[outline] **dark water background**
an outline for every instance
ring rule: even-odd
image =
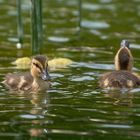
[[[120,45],[120,41],[123,39],[128,39],[131,43],[132,52],[135,60],[134,70],[139,73],[140,65],[140,0],[83,0],[82,5],[82,28],[79,33],[79,23],[78,0],[43,0],[43,17],[44,39],[44,48],[42,48],[42,54],[46,54],[51,59],[57,57],[66,57],[76,62],[67,68],[50,71],[53,87],[48,92],[33,95],[27,94],[11,93],[0,84],[0,139],[10,140],[45,139],[51,140],[55,139],[62,140],[98,140],[103,139],[118,140],[137,140],[140,136],[140,88],[123,91],[107,91],[99,88],[98,83],[98,78],[100,74],[114,69],[113,62],[114,56]],[[2,81],[5,74],[9,72],[18,72],[22,70],[16,68],[10,63],[18,57],[31,56],[30,25],[30,1],[26,0],[23,0],[24,32],[24,49],[16,49],[17,35],[16,1],[12,1],[0,0],[0,80]]]

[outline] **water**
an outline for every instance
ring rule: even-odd
[[[140,51],[140,41],[139,37],[140,25],[140,2],[137,0],[130,1],[124,0],[94,0],[96,1],[88,0],[82,2],[82,28],[79,33],[78,1],[74,0],[69,1],[63,0],[48,0],[44,2],[43,19],[44,27],[44,48],[42,48],[42,53],[47,55],[51,59],[57,57],[64,57],[72,59],[74,63],[66,68],[50,71],[53,86],[49,91],[42,93],[31,95],[33,94],[11,93],[1,84],[0,85],[0,139],[51,139],[83,140],[102,139],[137,140],[140,136],[140,123],[139,119],[140,115],[140,89],[121,90],[109,91],[101,89],[98,84],[98,78],[101,73],[114,69],[113,60],[115,54],[119,47],[120,41],[123,39],[128,39],[131,43],[132,52],[135,60],[135,65],[134,70],[139,73],[140,65],[140,61],[139,57]],[[24,30],[24,49],[16,49],[17,36],[16,13],[16,5],[11,1],[0,0],[0,10],[1,14],[0,21],[0,81],[2,81],[5,74],[11,72],[18,72],[22,70],[16,68],[10,63],[18,57],[31,56],[30,39],[30,13],[29,2],[26,0],[23,1]]]

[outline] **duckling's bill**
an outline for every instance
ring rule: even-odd
[[[50,81],[51,79],[50,74],[49,76],[48,70],[44,70],[41,75],[42,80],[46,81]]]

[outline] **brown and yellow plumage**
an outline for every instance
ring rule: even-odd
[[[140,84],[140,79],[138,75],[132,72],[133,64],[133,57],[129,48],[129,44],[128,41],[124,40],[121,43],[121,47],[118,51],[115,57],[115,71],[106,73],[101,75],[99,82],[100,86],[100,87],[107,88],[129,88],[138,87]]]
[[[3,82],[8,88],[14,90],[31,91],[36,91],[45,90],[49,88],[50,86],[50,77],[48,73],[48,62],[46,57],[41,55],[38,55],[34,57],[31,62],[31,72],[20,73],[12,74],[7,74],[4,81]]]

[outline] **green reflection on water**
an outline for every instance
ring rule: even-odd
[[[118,91],[107,93],[98,87],[98,76],[102,73],[113,69],[113,63],[114,55],[119,47],[120,41],[123,39],[127,39],[133,44],[132,49],[133,56],[135,57],[135,68],[139,69],[139,20],[139,1],[134,1],[130,2],[126,1],[97,0],[93,2],[92,0],[83,1],[82,6],[82,21],[83,25],[80,34],[77,35],[79,21],[78,14],[78,1],[54,0],[44,1],[43,9],[43,16],[44,48],[40,51],[44,54],[47,54],[50,59],[56,57],[66,57],[71,59],[76,62],[69,67],[64,69],[52,71],[51,72],[53,87],[46,93],[42,93],[36,96],[17,94],[15,93],[11,94],[0,83],[0,139],[7,139],[62,139],[119,139],[134,140],[139,138],[139,133],[140,127],[139,120],[140,108],[139,110],[140,101],[139,89],[122,92]],[[23,7],[25,34],[25,42],[23,50],[16,50],[17,33],[16,22],[16,4],[10,1],[0,1],[0,10],[1,14],[0,27],[0,50],[0,80],[2,81],[5,74],[9,72],[17,72],[21,71],[12,66],[11,61],[15,60],[18,57],[27,56],[31,56],[30,33],[30,21],[28,0],[23,0]],[[105,28],[98,28],[103,26]],[[94,23],[100,23],[100,25]]]

